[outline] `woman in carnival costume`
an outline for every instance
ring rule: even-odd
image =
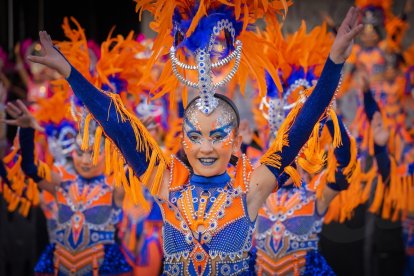
[[[201,96],[188,104],[184,115],[183,138],[184,151],[192,168],[187,167],[173,156],[169,165],[158,147],[141,122],[125,109],[116,95],[100,91],[91,84],[55,49],[47,32],[40,32],[40,39],[46,51],[44,56],[38,57],[30,56],[31,61],[41,63],[56,69],[66,77],[74,92],[88,108],[126,160],[130,166],[128,182],[122,169],[115,176],[129,192],[134,192],[140,182],[147,186],[160,205],[164,220],[163,238],[164,242],[164,274],[175,275],[182,273],[199,275],[218,274],[242,274],[248,271],[252,235],[258,211],[270,193],[281,184],[286,174],[292,172],[291,164],[311,133],[314,125],[324,113],[333,96],[340,77],[340,70],[349,53],[352,41],[362,28],[357,22],[357,9],[351,8],[339,31],[317,86],[303,107],[281,144],[273,144],[261,160],[262,165],[252,172],[245,156],[238,162],[237,173],[233,179],[225,172],[232,155],[239,149],[241,137],[236,134],[239,122],[237,108],[226,98],[215,93],[214,89],[225,84],[235,73],[235,68],[223,82],[213,84],[210,69],[236,59],[235,65],[241,65],[241,60],[246,70],[249,58],[241,50],[241,43],[236,41],[236,36],[252,35],[242,31],[254,19],[249,16],[262,16],[288,6],[286,2],[258,3],[254,4],[248,1],[230,6],[218,2],[202,1],[194,11],[194,3],[165,1],[151,3],[138,2],[138,9],[148,9],[157,15],[153,26],[159,27],[158,31],[163,34],[154,43],[155,48],[172,40],[169,35],[174,26],[176,42],[195,46],[197,65],[189,65],[179,62],[176,52],[177,43],[171,49],[171,61],[165,67],[187,85],[199,87]],[[228,50],[237,49],[216,64],[211,62],[209,44],[222,29],[226,35]],[[176,66],[198,70],[200,82],[194,83],[184,79]],[[124,166],[114,151],[113,163],[119,168]],[[187,12],[196,14],[193,20],[188,20]],[[164,81],[172,76],[163,74],[160,79]],[[248,49],[254,45],[243,45]]]
[[[143,41],[135,40],[132,32],[125,38],[113,38],[109,35],[107,40],[102,43],[100,56],[95,62],[94,70],[90,71],[92,82],[97,84],[101,83],[101,88],[119,94],[126,106],[139,117],[143,119],[146,126],[153,129],[159,125],[152,124],[154,120],[161,121],[161,106],[144,104],[147,100],[144,93],[137,88],[146,88],[153,79],[144,80],[146,82],[138,86],[138,78],[142,75],[143,65],[147,57],[147,46]],[[162,220],[158,206],[143,188],[140,193],[140,200],[128,193],[125,198],[122,205],[122,217],[119,227],[118,236],[121,242],[121,249],[129,263],[133,268],[134,275],[144,273],[155,276],[160,270],[162,257],[160,232]],[[68,18],[64,20],[63,28],[69,40],[57,43],[61,50],[70,61],[83,66],[79,69],[87,73],[87,64],[94,63],[93,59],[84,61],[90,55],[85,55],[86,36],[76,19],[71,18],[71,22],[75,24],[76,28],[71,28]]]
[[[84,275],[125,275],[132,270],[126,262],[118,246],[114,243],[115,235],[115,226],[119,219],[120,206],[122,201],[123,191],[117,191],[110,185],[112,180],[104,175],[104,155],[98,157],[94,166],[91,154],[95,145],[101,146],[101,142],[90,139],[93,144],[88,144],[88,150],[82,150],[82,141],[78,135],[75,147],[71,154],[73,161],[74,173],[67,172],[63,167],[55,166],[53,172],[49,171],[41,178],[38,173],[43,165],[39,165],[35,162],[34,143],[34,127],[37,123],[22,102],[18,100],[17,105],[9,103],[7,108],[9,113],[15,119],[8,122],[20,126],[19,136],[22,158],[22,168],[25,174],[33,179],[39,187],[54,195],[57,206],[56,228],[54,230],[55,242],[54,246],[46,248],[49,255],[43,255],[36,266],[35,271],[37,275],[66,274],[80,273]]]
[[[330,210],[327,219],[337,219],[350,213],[353,203],[349,202],[353,198],[341,198],[337,195],[348,188],[350,182],[357,178],[357,174],[350,173],[357,164],[356,159],[356,144],[350,136],[340,119],[338,120],[332,106],[328,113],[336,123],[332,121],[326,122],[326,117],[314,127],[313,133],[307,144],[297,158],[296,163],[299,168],[299,174],[291,178],[278,190],[270,195],[259,212],[254,243],[257,251],[256,268],[257,275],[335,275],[318,250],[318,237],[328,208],[333,200],[340,201],[342,205],[342,212]],[[329,53],[333,40],[325,25],[319,26],[307,33],[304,21],[299,30],[292,34],[287,35],[285,40],[280,31],[280,27],[271,23],[267,24],[267,29],[273,32],[264,32],[263,36],[273,45],[277,44],[279,49],[278,53],[285,59],[281,63],[280,73],[283,91],[279,93],[272,79],[268,78],[268,90],[267,97],[262,100],[262,108],[269,125],[269,145],[279,135],[284,133],[289,125],[284,122],[288,112],[288,120],[306,100],[310,93],[314,84],[320,76],[323,62]],[[323,170],[325,159],[325,144],[334,144],[336,148],[330,147],[327,170]],[[325,121],[330,134],[326,137],[327,132],[324,128]],[[268,57],[275,62],[277,57]]]
[[[414,193],[413,179],[414,171],[414,163],[406,156],[403,163],[398,164],[395,155],[389,152],[389,140],[391,136],[392,129],[390,129],[383,120],[382,111],[379,105],[375,100],[366,83],[364,97],[364,109],[374,134],[374,148],[377,166],[379,174],[377,185],[373,188],[374,194],[370,202],[370,207],[369,211],[380,215],[383,219],[388,220],[396,221],[401,219],[403,228],[403,239],[405,246],[405,251],[406,255],[405,262],[404,275],[412,275],[414,271],[413,244],[414,244],[413,229],[414,206],[412,200]]]

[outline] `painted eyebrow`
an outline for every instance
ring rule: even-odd
[[[203,134],[199,131],[197,130],[191,130],[187,132],[187,136],[193,133],[195,133],[201,135]]]
[[[210,132],[210,136],[218,132],[221,133],[225,133],[226,135],[230,134],[224,131],[224,130],[229,127],[233,125],[233,123],[229,123],[219,128],[215,129],[211,131]]]
[[[192,131],[198,131],[196,127],[187,119],[189,118],[185,118],[185,124],[187,124],[190,128]]]

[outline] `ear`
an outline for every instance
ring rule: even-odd
[[[240,151],[241,146],[242,142],[242,136],[239,134],[238,136],[234,138],[233,147],[233,154],[234,154]]]

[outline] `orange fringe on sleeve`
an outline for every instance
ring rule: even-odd
[[[347,167],[343,168],[342,171],[346,178],[349,184],[348,189],[340,192],[331,202],[324,220],[324,223],[329,223],[333,221],[337,221],[341,223],[352,217],[353,212],[358,205],[360,205],[363,192],[361,184],[362,175],[361,170],[361,165],[357,157],[357,146],[354,137],[350,136],[350,151],[351,153],[350,162]],[[335,173],[337,169],[337,162],[334,153],[334,148],[330,146],[328,153],[328,163],[325,175],[327,176],[322,179],[326,182],[325,185],[329,182],[335,182]],[[317,193],[318,197],[322,196],[322,190]]]
[[[39,205],[39,191],[35,182],[29,178],[27,178],[21,169],[21,156],[17,154],[18,150],[18,147],[15,147],[10,153],[3,158],[4,163],[6,168],[8,178],[11,184],[10,187],[5,183],[1,183],[2,191],[3,197],[7,204],[7,208],[9,212],[14,212],[17,210],[22,216],[27,217],[29,213],[31,207]],[[47,170],[46,168],[42,168],[44,175],[48,176]]]
[[[141,176],[136,176],[132,170],[129,170],[129,182],[126,176],[125,166],[126,162],[116,145],[108,137],[105,144],[106,172],[111,171],[114,175],[116,185],[122,185],[128,193],[138,192],[142,189],[139,185],[143,185],[149,190],[152,195],[157,195],[161,184],[163,180],[163,175],[167,168],[168,163],[157,143],[149,133],[139,119],[129,112],[123,104],[119,95],[111,93],[107,93],[117,111],[119,121],[124,122],[129,121],[134,131],[137,143],[136,150],[141,152],[145,152],[146,158],[150,161],[147,171]],[[85,124],[83,133],[84,137],[89,135],[89,125]],[[100,147],[96,147],[95,146],[93,156],[99,155]],[[97,133],[95,139],[99,139],[100,136],[104,134],[104,131]],[[154,179],[150,181],[151,177],[154,173],[155,175]],[[135,200],[139,200],[133,195],[132,198]],[[142,199],[143,195],[142,194],[138,196]],[[150,155],[150,149],[152,152]]]
[[[373,202],[370,207],[369,211],[375,213],[380,214],[385,219],[390,219],[393,221],[400,219],[404,219],[408,213],[414,213],[414,207],[413,201],[414,195],[414,185],[413,180],[414,176],[407,173],[407,165],[401,166],[397,166],[395,159],[391,157],[391,166],[390,179],[386,180],[383,180],[379,174]],[[389,184],[385,185],[385,181],[389,181]]]

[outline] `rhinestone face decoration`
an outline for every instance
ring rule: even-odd
[[[217,108],[215,109],[218,114],[216,119],[214,122],[214,129],[211,130],[211,135],[214,136],[209,138],[213,144],[224,141],[228,138],[230,134],[237,125],[237,117],[233,109],[227,104],[221,100],[214,98],[217,102]],[[194,132],[199,132],[201,137],[202,129],[196,113],[200,111],[199,110],[197,103],[188,106],[184,117],[185,117],[183,127],[184,136],[190,138],[190,134]],[[200,144],[204,138],[200,138],[198,141],[188,140],[193,144]],[[212,138],[219,132],[221,133],[221,139],[216,140]]]

